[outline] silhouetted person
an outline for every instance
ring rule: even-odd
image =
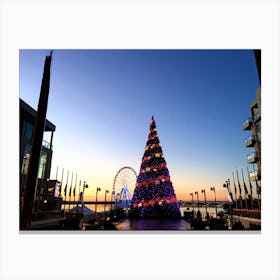
[[[190,217],[190,222],[191,224],[194,219],[194,210],[192,210]]]
[[[130,210],[128,214],[130,225],[131,226],[132,226],[133,220],[133,210]]]

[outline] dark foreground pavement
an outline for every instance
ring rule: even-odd
[[[132,221],[132,224],[129,220],[129,219],[125,219],[115,224],[117,230],[191,230],[191,226],[189,223],[182,219],[136,219]]]

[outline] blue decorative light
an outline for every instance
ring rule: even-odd
[[[179,206],[173,187],[168,170],[159,141],[156,128],[156,126],[153,116],[150,125],[150,131],[143,156],[139,174],[137,180],[137,182],[132,199],[132,206],[138,213],[142,217],[181,217]]]

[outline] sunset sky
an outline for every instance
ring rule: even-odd
[[[1,88],[1,157],[0,220],[1,224],[0,245],[0,279],[100,279],[104,280],[117,279],[127,280],[136,279],[208,279],[210,275],[214,279],[279,279],[279,206],[279,166],[280,121],[279,56],[279,1],[232,1],[138,1],[45,1],[4,1],[0,2]],[[189,193],[196,191],[206,188],[207,198],[211,199],[210,187],[215,186],[220,198],[227,199],[223,184],[237,168],[239,173],[247,168],[246,157],[253,149],[244,147],[244,140],[250,133],[242,130],[242,123],[250,114],[250,105],[255,98],[259,83],[252,49],[262,49],[262,59],[262,229],[260,234],[244,232],[182,232],[107,232],[32,232],[28,234],[19,232],[19,111],[18,96],[37,110],[45,57],[53,49],[53,57],[47,118],[56,125],[53,142],[52,180],[59,166],[58,180],[64,167],[64,187],[67,170],[78,174],[78,180],[87,181],[90,187],[86,192],[95,198],[96,187],[111,189],[116,172],[124,165],[132,166],[138,174],[149,131],[150,118],[154,115],[159,138],[177,197],[181,199],[190,199]],[[117,256],[108,262],[108,249]],[[204,250],[210,256],[206,260],[201,257]],[[184,50],[159,50],[155,49],[188,49]],[[81,49],[97,49],[92,52]]]
[[[250,113],[249,108],[256,95],[255,91],[259,85],[253,50],[145,50],[54,50],[51,71],[50,88],[47,119],[56,125],[53,142],[53,154],[51,179],[55,179],[58,166],[58,179],[60,181],[64,167],[63,191],[66,181],[66,174],[69,169],[68,186],[70,183],[71,173],[77,174],[79,180],[88,182],[87,199],[95,199],[96,188],[101,187],[100,197],[104,196],[105,189],[112,190],[113,180],[118,170],[124,166],[131,166],[138,174],[149,131],[149,126],[152,115],[155,119],[159,138],[171,177],[174,189],[178,199],[190,200],[190,192],[200,191],[205,188],[209,201],[214,198],[210,188],[215,185],[218,199],[227,199],[226,191],[222,188],[223,184],[237,169],[242,182],[241,168],[243,168],[246,183],[248,182],[247,169],[254,170],[246,163],[246,157],[253,150],[244,147],[244,140],[250,133],[242,131],[242,124]],[[49,50],[19,50],[19,71],[20,87],[19,96],[37,111],[45,56],[49,54]],[[49,141],[49,134],[44,138]]]

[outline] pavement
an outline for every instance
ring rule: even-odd
[[[189,223],[182,219],[136,219],[131,222],[133,223],[130,223],[129,219],[124,219],[119,222],[115,223],[116,229],[121,231],[130,230],[191,230],[191,226]]]

